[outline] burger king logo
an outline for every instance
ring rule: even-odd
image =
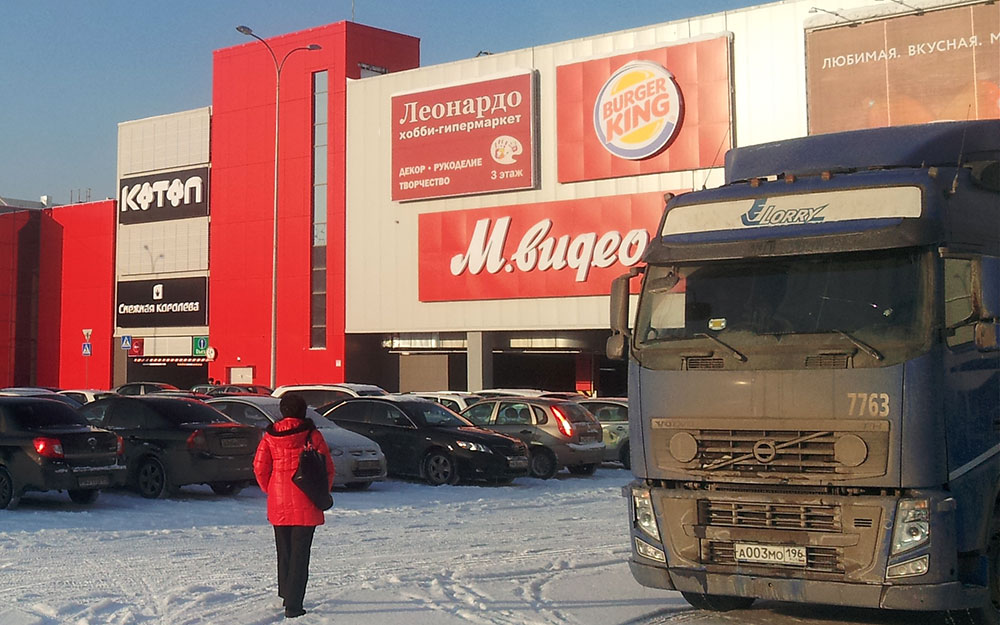
[[[669,144],[679,130],[683,117],[683,102],[681,94],[672,74],[659,64],[646,61],[634,61],[622,66],[605,82],[596,99],[594,107],[594,125],[597,136],[606,150],[619,157],[634,160],[653,156]]]

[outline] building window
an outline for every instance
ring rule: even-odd
[[[313,131],[312,224],[310,322],[310,348],[326,348],[327,315],[326,300],[327,295],[326,280],[327,259],[326,248],[327,244],[328,138],[328,72],[322,71],[313,74]]]

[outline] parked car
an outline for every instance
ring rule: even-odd
[[[407,393],[410,395],[432,400],[458,413],[473,404],[483,399],[480,395],[455,391],[421,392]]]
[[[390,474],[420,477],[432,485],[453,484],[462,479],[506,483],[528,473],[527,447],[516,439],[476,427],[455,412],[427,399],[399,396],[348,398],[329,410],[325,416],[339,425],[375,440],[386,454]]]
[[[191,386],[190,391],[200,393],[207,393],[219,385],[212,383],[202,383]]]
[[[474,393],[484,398],[505,397],[537,397],[542,395],[547,391],[536,389],[512,388],[494,388],[490,389],[482,389]]]
[[[384,479],[387,473],[386,457],[376,442],[364,436],[341,427],[322,416],[312,408],[307,408],[307,417],[312,419],[330,448],[335,470],[334,485],[354,490],[361,490],[369,487],[373,481]],[[205,402],[236,421],[262,430],[282,418],[279,410],[280,398],[256,395],[235,396],[211,398]]]
[[[213,396],[218,396],[236,394],[249,394],[267,396],[271,396],[274,391],[270,388],[262,385],[246,384],[226,384],[222,385],[217,385],[203,392]]]
[[[586,399],[587,395],[574,391],[547,391],[538,396],[540,397],[549,398],[562,399],[579,400]]]
[[[72,502],[89,505],[97,499],[100,489],[123,484],[125,479],[125,466],[121,459],[123,444],[121,437],[112,432],[92,426],[77,411],[58,401],[35,397],[1,397],[0,402],[0,510],[15,506],[23,493],[29,491],[66,490]]]
[[[475,425],[521,439],[530,449],[530,471],[532,476],[549,480],[564,466],[573,474],[592,475],[604,457],[605,447],[601,425],[591,413],[574,401],[533,397],[499,397],[482,401],[466,409],[461,414]]]
[[[375,385],[351,383],[339,383],[335,384],[300,384],[280,386],[273,391],[272,396],[279,397],[290,392],[294,392],[302,396],[308,405],[316,408],[351,397],[374,396],[383,396],[388,395],[387,391]]]
[[[616,461],[621,463],[626,469],[630,469],[630,456],[628,406],[628,398],[596,398],[579,400],[577,403],[589,410],[601,424],[603,431],[603,438],[605,445],[604,461]]]
[[[171,384],[159,382],[132,382],[121,385],[113,391],[120,395],[141,395],[168,390],[175,391],[182,390]]]
[[[77,401],[81,404],[85,404],[105,396],[115,395],[113,391],[89,389],[69,389],[58,391],[59,394],[67,396]]]
[[[81,407],[83,402],[64,394],[59,393],[54,390],[43,387],[9,387],[0,390],[0,396],[35,397],[43,398],[58,401],[74,409]]]
[[[253,482],[252,461],[261,435],[256,428],[237,423],[217,410],[198,400],[149,394],[140,396],[115,396],[100,399],[85,405],[80,411],[87,420],[119,434],[124,440],[125,463],[128,469],[128,482],[145,498],[165,497],[187,484],[207,484],[219,495],[232,495]]]

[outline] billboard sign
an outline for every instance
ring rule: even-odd
[[[1000,119],[1000,4],[978,3],[846,26],[811,30],[806,32],[807,102],[810,134],[948,120]]]
[[[123,179],[119,183],[118,214],[119,224],[133,224],[205,216],[209,215],[209,167],[200,167],[186,170],[153,174]]]
[[[663,192],[613,196],[458,211],[419,214],[419,300],[424,302],[602,295],[608,294],[611,280],[639,262],[650,240],[650,233],[656,231],[663,208]]]
[[[207,325],[207,277],[200,277],[117,282],[116,325],[121,328],[202,326]],[[132,338],[133,347],[136,339]]]
[[[424,91],[397,95],[392,97],[392,199],[396,201],[416,200],[534,188],[536,184],[536,154],[534,121],[536,113],[535,72],[523,72],[515,75]]]
[[[559,66],[556,70],[558,181],[564,183],[723,166],[725,151],[732,146],[731,122],[732,114],[730,39],[727,35]]]

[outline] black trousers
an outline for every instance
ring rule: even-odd
[[[311,546],[315,530],[314,526],[274,526],[277,560],[278,596],[283,598],[285,607],[292,609],[301,609],[307,584]]]

